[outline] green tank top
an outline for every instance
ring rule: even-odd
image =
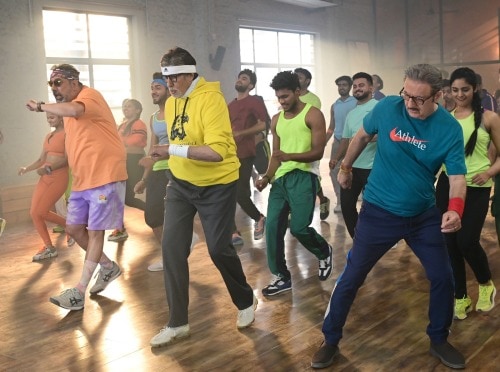
[[[305,118],[312,105],[307,103],[300,113],[297,114],[294,118],[286,119],[284,115],[284,111],[280,112],[278,121],[276,127],[276,132],[280,139],[280,150],[286,153],[303,153],[311,150],[312,135],[311,130],[306,124]],[[276,179],[292,171],[297,169],[313,173],[319,176],[319,161],[308,163],[290,161],[282,163],[275,173],[275,177]]]
[[[487,171],[490,167],[490,161],[488,157],[488,149],[490,142],[490,135],[485,129],[483,123],[478,129],[478,136],[474,151],[470,156],[466,156],[465,160],[467,171],[466,178],[467,186],[478,187],[492,187],[492,179],[490,178],[485,184],[480,186],[472,182],[472,178],[477,174]],[[463,119],[457,119],[462,128],[464,136],[464,145],[466,145],[474,129],[474,113]]]

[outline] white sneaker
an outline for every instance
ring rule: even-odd
[[[172,328],[167,326],[164,328],[156,335],[151,339],[150,344],[151,347],[160,347],[168,344],[173,342],[174,340],[184,338],[189,336],[189,324],[178,327],[174,327]]]
[[[241,310],[238,311],[237,324],[237,328],[240,329],[246,328],[248,327],[254,322],[255,318],[255,310],[257,306],[258,302],[257,298],[253,295],[253,304],[249,307],[245,309]]]
[[[160,262],[157,262],[148,266],[148,271],[154,272],[163,271],[163,261],[158,261]]]

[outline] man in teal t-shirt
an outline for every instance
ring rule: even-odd
[[[365,148],[353,164],[352,175],[352,184],[350,188],[346,189],[340,189],[340,198],[342,214],[348,231],[352,239],[354,236],[354,232],[358,217],[357,203],[358,199],[366,184],[372,167],[377,145],[375,137]],[[349,142],[354,136],[362,125],[364,117],[374,108],[378,101],[372,98],[373,92],[373,83],[371,74],[360,72],[353,76],[352,94],[357,101],[357,105],[347,114],[344,126],[343,133],[337,156],[346,152]],[[335,163],[339,162],[341,159],[334,158]]]
[[[436,357],[445,365],[452,368],[465,368],[465,357],[447,341],[453,317],[454,299],[454,283],[451,265],[442,233],[454,232],[460,229],[466,190],[465,176],[466,171],[462,130],[459,123],[441,106],[437,103],[441,96],[442,78],[440,71],[427,63],[407,67],[400,97],[390,96],[380,101],[363,120],[363,125],[352,140],[342,163],[338,179],[342,188],[351,188],[353,163],[369,142],[377,135],[377,148],[374,163],[365,190],[352,247],[348,254],[346,265],[333,290],[323,323],[324,344],[313,356],[311,366],[315,368],[325,368],[333,364],[349,311],[359,289],[375,264],[399,240],[404,239],[424,267],[430,288],[427,334],[430,340],[430,354]],[[442,214],[435,204],[435,192],[434,185],[436,174],[444,163],[450,179],[450,201],[447,212]]]

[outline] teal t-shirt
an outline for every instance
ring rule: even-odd
[[[405,107],[403,98],[396,96],[390,96],[378,103],[364,119],[363,124],[365,131],[370,134],[378,134],[376,153],[372,170],[368,179],[364,195],[365,200],[398,216],[409,217],[419,215],[435,205],[435,190],[434,185],[437,173],[444,163],[450,175],[466,175],[463,135],[460,125],[442,106],[438,106],[437,110],[424,120],[416,119],[409,116]]]
[[[378,101],[374,99],[372,99],[363,104],[359,104],[347,114],[342,137],[350,139],[354,136],[361,127],[365,116],[374,108]],[[377,142],[369,142],[352,166],[356,168],[367,169],[371,169],[373,165],[373,161],[376,152]]]

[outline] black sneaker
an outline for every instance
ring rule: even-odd
[[[333,250],[331,245],[328,245],[329,253],[329,255],[324,259],[320,259],[319,262],[319,272],[318,276],[320,281],[323,281],[327,280],[330,276],[332,272],[332,254]]]
[[[328,218],[330,211],[330,199],[326,197],[325,196],[322,202],[320,202],[320,218],[322,221]]]
[[[323,342],[319,350],[313,355],[311,363],[311,367],[317,369],[325,368],[333,364],[334,358],[339,354],[339,349],[337,345],[329,345]]]
[[[443,364],[451,368],[458,369],[465,369],[465,359],[463,355],[450,344],[446,341],[438,344],[431,342],[430,349],[430,354],[440,359]]]
[[[291,280],[283,280],[281,277],[275,276],[274,280],[267,286],[266,287],[262,289],[262,294],[265,296],[273,296],[285,291],[291,290]]]

